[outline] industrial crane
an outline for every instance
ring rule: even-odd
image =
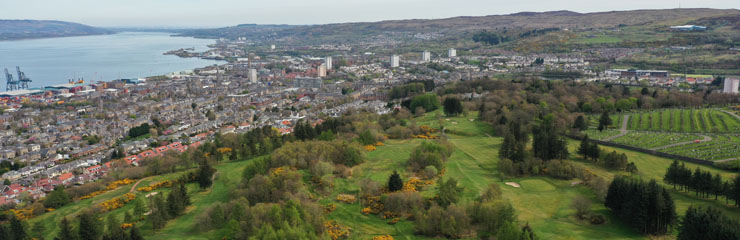
[[[28,83],[33,81],[27,77],[26,77],[25,73],[20,70],[19,66],[16,66],[16,68],[18,76],[18,81],[20,84],[20,89],[27,89],[29,88]]]
[[[9,73],[7,68],[4,68],[7,81],[6,84],[6,91],[17,90],[19,86],[19,81],[14,80],[13,75]]]

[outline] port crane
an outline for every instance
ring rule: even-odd
[[[19,81],[14,80],[13,75],[9,73],[7,68],[5,68],[5,74],[7,82],[6,83],[6,91],[17,90],[19,87]]]
[[[20,70],[19,66],[16,66],[16,68],[18,76],[18,81],[20,84],[20,89],[27,89],[29,88],[28,83],[33,81],[27,77],[26,77],[25,73]]]

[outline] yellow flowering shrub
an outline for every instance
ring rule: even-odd
[[[166,187],[170,187],[172,186],[172,182],[168,180],[163,181],[144,187],[140,187],[136,189],[137,191],[144,192],[148,192],[161,188]]]
[[[106,190],[112,190],[124,185],[126,185],[134,183],[136,181],[127,178],[125,179],[116,181],[109,183],[107,187],[106,186]]]
[[[350,234],[350,228],[347,227],[339,224],[335,221],[331,220],[333,221],[327,221],[324,225],[327,230],[327,232],[332,239],[334,240],[341,239],[345,239],[349,238]]]
[[[346,194],[339,194],[338,196],[337,194],[336,200],[342,202],[350,204],[354,203],[356,201],[356,197],[354,195]]]
[[[362,202],[365,207],[362,209],[362,213],[366,215],[371,214],[379,214],[384,208],[384,206],[380,198],[380,196],[363,196],[362,198]]]
[[[417,177],[413,177],[404,183],[404,185],[402,191],[407,192],[413,192],[417,191],[421,189],[425,186],[434,184],[434,182],[430,180],[423,181]]]
[[[134,200],[137,196],[131,193],[127,193],[123,195],[123,196],[108,200],[99,205],[108,211],[112,210],[117,209],[124,206],[127,203]]]
[[[331,203],[330,203],[325,206],[323,206],[323,209],[325,213],[329,213],[333,212],[336,208],[336,205]]]
[[[373,145],[368,145],[364,146],[364,149],[369,152],[372,151],[376,150],[376,147]]]
[[[394,238],[392,236],[388,235],[384,235],[380,236],[376,236],[371,239],[373,240],[394,240]]]

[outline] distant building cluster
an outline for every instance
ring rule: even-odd
[[[704,31],[708,28],[706,26],[688,25],[683,25],[679,26],[673,26],[669,28],[673,30],[686,31]]]

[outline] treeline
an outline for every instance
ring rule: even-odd
[[[161,194],[157,194],[151,197],[149,205],[150,213],[147,218],[151,222],[153,230],[155,231],[164,227],[168,220],[173,219],[183,214],[186,207],[190,205],[190,198],[185,187],[185,183],[183,181],[179,181],[174,185],[172,187],[165,200]]]
[[[578,71],[569,71],[551,70],[547,70],[541,73],[541,75],[546,78],[557,79],[575,79],[579,78],[583,76],[583,73]]]
[[[525,76],[513,76],[513,77],[491,80],[476,80],[460,82],[448,85],[444,89],[440,90],[440,94],[462,94],[474,92],[480,93],[488,91],[488,94],[466,106],[466,110],[479,111],[479,119],[489,123],[494,127],[494,135],[503,136],[510,121],[519,121],[524,129],[529,129],[538,117],[551,113],[554,117],[554,124],[561,129],[571,129],[578,113],[586,114],[623,111],[638,109],[649,109],[675,107],[695,107],[718,104],[723,105],[740,102],[737,98],[732,99],[721,93],[700,91],[692,92],[671,91],[662,89],[649,89],[650,94],[644,94],[640,91],[636,91],[624,86],[593,83],[576,83],[568,80],[552,81],[547,81]]]
[[[484,31],[482,31],[477,33],[472,36],[472,40],[475,42],[482,42],[491,45],[498,45],[498,44],[506,42],[511,41],[510,37],[509,37],[505,35],[500,35],[496,33],[492,32]]]
[[[670,232],[676,222],[677,216],[673,199],[669,193],[654,180],[647,183],[640,180],[634,180],[623,177],[616,177],[609,186],[605,201],[605,206],[613,212],[626,223],[641,233],[655,235],[662,235]]]
[[[59,224],[60,231],[53,239],[66,240],[97,240],[101,239],[110,240],[144,240],[144,236],[136,225],[131,223],[138,221],[134,217],[127,212],[123,222],[123,224],[129,223],[124,228],[119,219],[110,214],[105,221],[101,221],[102,219],[99,212],[95,210],[85,210],[71,221],[69,216],[63,217]],[[13,215],[7,224],[0,225],[0,239],[24,240],[29,239],[52,239],[50,236],[44,236],[45,226],[45,222],[38,222],[29,227],[27,223],[21,221]]]
[[[417,83],[419,82],[415,83],[409,83],[402,85],[393,87],[390,91],[389,96],[392,99],[398,99],[403,98],[410,97],[423,92],[433,90],[433,88],[429,90],[426,90],[426,86],[422,83]]]
[[[737,220],[727,217],[718,209],[711,207],[700,207],[690,206],[683,218],[678,229],[678,240],[692,240],[696,239],[713,240],[740,239],[740,224]]]
[[[523,37],[521,38],[528,37],[534,37],[544,35],[547,33],[561,30],[558,28],[544,28],[542,29],[534,29],[526,31],[520,34],[519,33],[519,37]]]
[[[584,160],[591,160],[591,161],[603,164],[607,169],[625,171],[633,174],[638,172],[637,166],[633,162],[629,162],[626,154],[622,153],[620,154],[615,151],[609,152],[611,153],[602,154],[603,150],[599,148],[598,144],[590,142],[587,134],[582,139],[577,152],[583,156]]]
[[[740,206],[740,176],[736,176],[732,181],[724,181],[719,174],[712,175],[710,171],[705,171],[698,167],[693,171],[687,167],[682,163],[679,164],[676,159],[668,168],[664,176],[664,181],[680,191],[695,191],[696,196],[700,196],[704,198],[708,198],[713,194],[716,201],[719,196],[724,196],[726,201],[734,200],[736,206]]]
[[[335,138],[334,134],[338,132],[340,127],[345,126],[343,125],[348,124],[343,120],[339,118],[330,118],[325,120],[321,123],[314,126],[307,122],[302,120],[297,122],[293,130],[293,134],[297,140],[310,140],[318,138],[318,139],[328,141],[332,140]]]

